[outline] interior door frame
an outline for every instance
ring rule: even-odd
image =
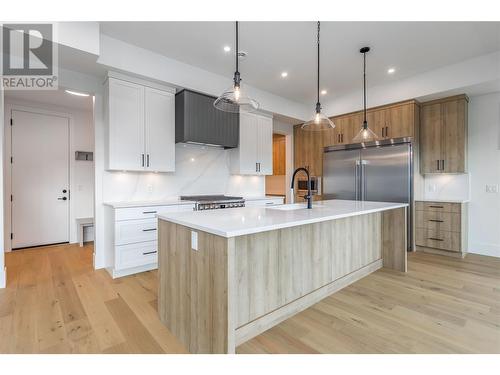
[[[72,223],[72,213],[75,212],[74,201],[71,197],[71,194],[74,190],[74,176],[75,160],[70,156],[74,155],[73,145],[74,125],[74,119],[71,114],[63,112],[44,109],[41,103],[40,107],[32,106],[28,106],[21,104],[16,104],[13,102],[6,102],[4,114],[4,153],[3,157],[4,163],[4,203],[4,238],[4,252],[12,252],[12,241],[9,234],[12,233],[12,207],[10,201],[10,197],[12,193],[12,167],[10,160],[12,153],[12,129],[10,123],[13,111],[18,111],[67,118],[68,122],[68,172],[70,199],[69,200],[69,209],[68,238],[70,244],[71,242],[71,234],[76,223]]]

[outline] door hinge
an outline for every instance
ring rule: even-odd
[[[11,117],[10,122],[11,127],[13,124],[13,120]]]

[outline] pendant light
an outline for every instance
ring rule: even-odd
[[[317,100],[315,112],[313,119],[303,124],[301,128],[305,130],[319,131],[333,129],[335,126],[331,120],[321,112],[321,106],[319,98],[320,92],[319,86],[320,84],[320,23],[318,20],[317,25]]]
[[[364,114],[364,120],[361,128],[357,135],[353,139],[353,143],[360,143],[378,140],[379,138],[368,126],[366,115],[366,53],[370,51],[370,47],[364,47],[359,50],[363,55],[363,92]]]
[[[238,69],[239,65],[239,51],[238,47],[239,39],[239,24],[237,20],[235,23],[236,29],[236,49],[235,53],[236,61],[236,68],[233,79],[233,85],[216,99],[213,104],[216,109],[226,112],[237,113],[258,111],[259,105],[257,101],[247,96],[241,85],[241,80],[240,73]]]

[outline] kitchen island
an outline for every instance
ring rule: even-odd
[[[331,200],[314,203],[313,209],[307,210],[303,204],[271,207],[251,207],[195,212],[169,213],[158,216],[159,282],[158,308],[160,319],[191,353],[234,353],[237,346],[381,267],[391,268],[402,272],[406,271],[406,204]]]

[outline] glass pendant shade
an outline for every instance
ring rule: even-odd
[[[367,125],[367,123],[365,122],[358,133],[353,139],[352,141],[355,143],[361,143],[373,141],[378,140],[379,138]]]
[[[325,115],[321,112],[317,112],[310,121],[309,121],[305,123],[300,127],[304,130],[313,131],[320,131],[332,129],[335,127],[334,123]]]
[[[237,113],[245,113],[257,111],[259,108],[259,103],[255,100],[247,96],[245,90],[240,86],[233,85],[222,93],[214,102],[213,104],[216,109],[226,112]]]

